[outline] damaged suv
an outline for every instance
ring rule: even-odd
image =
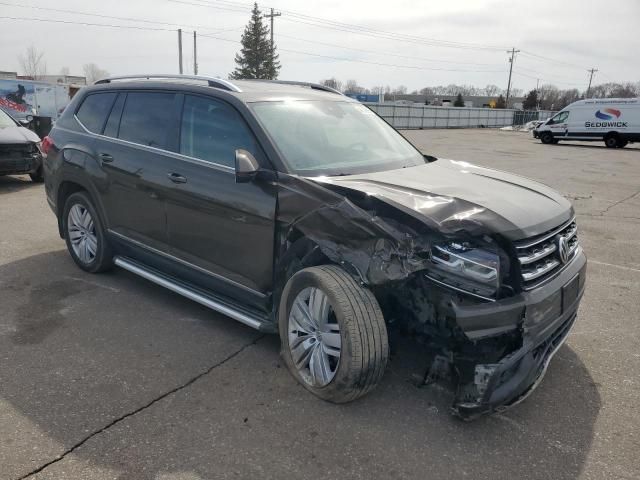
[[[368,108],[325,86],[298,82],[232,81],[203,77],[153,75],[105,79],[77,94],[48,137],[44,167],[47,198],[73,261],[87,272],[101,272],[116,265],[262,331],[280,333],[283,356],[292,375],[310,392],[332,402],[349,402],[369,392],[382,379],[389,354],[388,326],[422,337],[430,359],[428,378],[449,379],[455,387],[454,414],[467,419],[504,408],[523,399],[540,382],[549,361],[571,330],[585,285],[586,258],[579,244],[573,208],[567,200],[547,187],[521,177],[463,162],[425,156]]]

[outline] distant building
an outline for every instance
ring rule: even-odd
[[[17,72],[0,71],[0,79],[16,79],[17,77]]]
[[[437,95],[405,94],[401,95],[385,94],[385,102],[402,102],[403,104],[412,103],[425,105],[426,104],[436,106],[453,106],[458,95]],[[480,96],[463,96],[465,107],[484,108],[493,108],[498,97]],[[509,101],[511,108],[522,109],[523,97],[511,97]]]

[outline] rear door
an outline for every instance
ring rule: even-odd
[[[164,252],[168,251],[165,208],[165,193],[170,183],[167,179],[167,173],[174,161],[170,151],[175,150],[179,115],[176,93],[168,91],[129,91],[120,93],[106,124],[103,136],[98,138],[96,148],[105,176],[104,200],[109,219],[109,231],[121,240]]]
[[[192,266],[203,275],[205,286],[233,296],[239,292],[261,299],[271,289],[273,260],[276,201],[276,189],[273,181],[257,179],[249,183],[235,183],[235,149],[248,149],[264,166],[266,160],[253,134],[239,113],[228,103],[216,98],[186,94],[184,102],[177,159],[168,174],[183,179],[184,183],[175,183],[167,196],[167,210],[168,232],[171,254],[184,264]]]

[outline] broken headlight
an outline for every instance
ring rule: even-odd
[[[467,243],[447,242],[434,245],[431,251],[431,260],[433,267],[429,271],[428,275],[431,279],[447,285],[455,289],[464,291],[477,296],[492,299],[496,298],[500,285],[500,258],[498,254],[488,250],[475,247]]]

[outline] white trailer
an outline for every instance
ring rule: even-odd
[[[606,146],[612,148],[621,148],[632,142],[640,141],[640,99],[636,98],[628,99],[588,99],[575,102],[571,104],[539,126],[534,131],[534,137],[539,138],[544,144],[553,144],[563,140],[597,141],[603,140]]]

